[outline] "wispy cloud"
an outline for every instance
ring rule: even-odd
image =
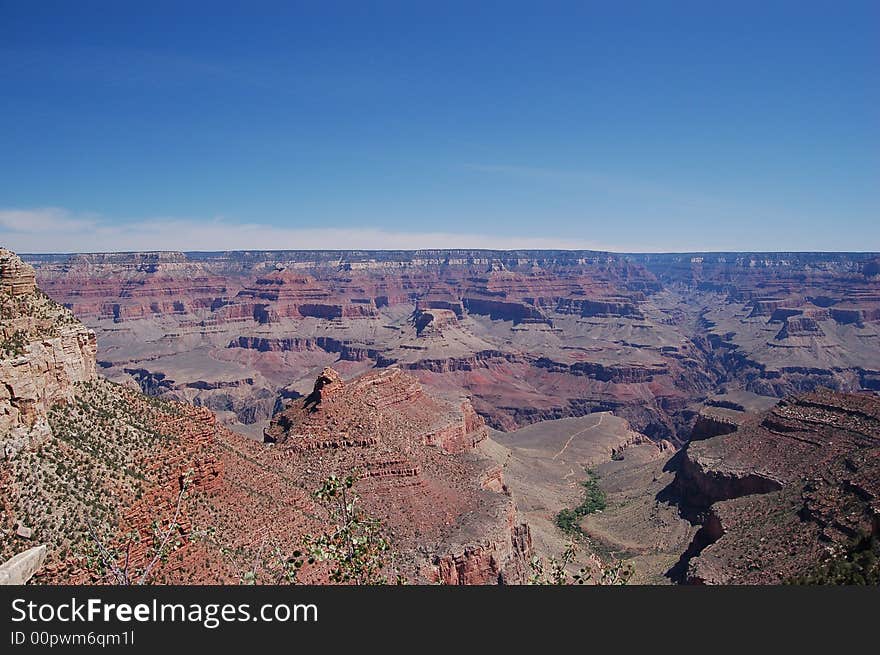
[[[81,215],[59,208],[38,208],[34,209],[0,209],[0,243],[14,251],[32,253],[67,252],[97,252],[163,250],[201,251],[289,249],[374,249],[378,250],[452,248],[519,249],[582,249],[607,250],[600,244],[577,239],[445,232],[406,232],[372,228],[321,228],[311,229],[289,228],[256,223],[237,222],[222,218],[201,220],[160,217],[155,219],[123,222],[113,221],[91,214]]]
[[[74,216],[61,208],[42,208],[40,209],[8,209],[0,210],[0,233],[7,232],[18,234],[38,234],[49,235],[54,233],[73,234],[94,230],[98,227],[98,223],[93,217],[83,216]]]

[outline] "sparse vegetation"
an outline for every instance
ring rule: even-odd
[[[317,535],[306,534],[302,540],[302,546],[287,554],[279,545],[263,540],[253,559],[253,566],[242,575],[241,584],[298,584],[300,575],[306,568],[317,567],[325,571],[331,583],[360,585],[405,584],[405,578],[395,571],[389,579],[392,555],[390,540],[386,535],[380,521],[365,514],[360,507],[360,498],[354,490],[355,476],[339,477],[331,474],[312,495],[327,509],[328,529]],[[245,553],[233,553],[227,548],[221,548],[229,555],[240,556]]]
[[[132,548],[137,546],[143,539],[138,531],[131,531],[119,547],[105,544],[87,518],[87,525],[92,541],[87,558],[87,565],[105,578],[109,578],[119,585],[142,585],[149,584],[158,564],[166,562],[170,554],[179,548],[182,544],[179,520],[184,501],[187,497],[189,473],[184,478],[177,498],[174,513],[170,520],[155,520],[152,525],[152,533],[146,563],[141,567],[131,560]]]
[[[570,570],[576,558],[578,548],[575,542],[569,541],[560,557],[551,557],[547,562],[536,556],[531,559],[530,566],[532,572],[528,580],[529,585],[581,585],[591,583],[597,585],[626,585],[634,572],[632,565],[615,560],[608,565],[603,564],[597,558],[594,562],[598,571],[596,575],[589,567],[585,566],[574,572]]]
[[[7,511],[18,521],[32,528],[35,537],[54,546],[49,555],[50,564],[69,555],[87,557],[94,541],[88,526],[92,524],[96,535],[106,543],[113,542],[122,510],[141,497],[148,481],[169,475],[167,470],[158,470],[151,458],[160,446],[177,443],[177,436],[160,432],[155,428],[180,412],[178,405],[156,399],[135,403],[140,394],[101,379],[92,382],[75,383],[75,401],[54,406],[47,415],[53,437],[35,448],[25,448],[7,463],[11,477],[19,482],[5,500]],[[0,531],[0,557],[10,557],[21,548],[12,531]]]
[[[23,355],[28,342],[27,333],[22,330],[16,330],[11,334],[3,338],[0,342],[0,350],[4,357],[17,357]]]
[[[574,509],[562,509],[556,516],[556,525],[567,534],[583,534],[579,524],[582,518],[594,512],[604,510],[606,506],[606,497],[599,485],[599,476],[595,471],[587,470],[588,478],[581,483],[585,490],[584,500]]]
[[[57,337],[61,334],[60,328],[78,324],[77,320],[69,310],[52,300],[37,288],[32,294],[14,295],[7,291],[0,294],[0,357],[11,358],[23,355],[28,344],[40,340]]]
[[[876,536],[864,535],[850,542],[839,554],[830,556],[827,560],[816,566],[812,571],[788,580],[787,584],[808,585],[880,585],[880,539]]]
[[[634,572],[632,565],[619,560],[608,553],[602,558],[598,554],[593,556],[593,568],[586,566],[572,572],[578,546],[575,539],[591,544],[591,551],[596,551],[588,537],[580,526],[580,522],[585,516],[605,509],[607,504],[605,493],[599,485],[600,476],[594,470],[584,469],[588,477],[580,483],[584,490],[584,498],[578,506],[564,509],[557,513],[555,522],[558,527],[572,538],[567,544],[562,554],[558,557],[552,557],[546,562],[538,557],[533,557],[530,563],[532,573],[529,579],[529,584],[549,585],[560,585],[579,584],[618,585],[626,584]]]

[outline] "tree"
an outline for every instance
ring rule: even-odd
[[[388,584],[388,579],[384,574],[386,567],[386,559],[390,557],[390,542],[378,520],[365,514],[359,507],[360,498],[353,488],[354,476],[342,478],[332,474],[313,495],[326,506],[333,528],[316,537],[307,534],[304,541],[309,563],[326,562],[330,564],[330,580],[337,583],[365,585]],[[404,578],[397,574],[395,582],[402,583]]]
[[[535,556],[529,561],[532,573],[527,582],[532,585],[563,585],[586,584],[593,579],[593,584],[602,585],[626,585],[635,571],[632,566],[617,560],[608,565],[596,560],[600,572],[598,577],[594,578],[591,570],[587,567],[582,567],[574,573],[569,572],[570,565],[574,562],[578,548],[574,541],[569,541],[560,557],[551,557],[546,563],[542,558]]]

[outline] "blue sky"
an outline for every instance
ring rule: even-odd
[[[754,250],[880,250],[880,2],[395,2],[222,3],[0,2],[0,242],[19,251],[351,247],[588,247],[628,251]]]

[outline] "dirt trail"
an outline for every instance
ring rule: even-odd
[[[555,454],[552,458],[553,461],[557,460],[559,456],[563,454],[575,437],[600,426],[602,422],[606,415],[606,413],[601,413],[599,416],[599,421],[595,425],[589,426],[571,435],[564,445],[560,451]]]

